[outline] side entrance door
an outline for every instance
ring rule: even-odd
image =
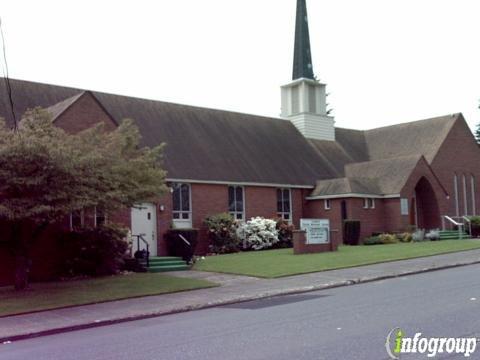
[[[157,256],[157,223],[156,208],[155,204],[149,203],[142,203],[144,204],[139,204],[131,209],[131,225],[132,235],[137,235],[144,234],[144,238],[149,244],[150,256]],[[133,241],[133,254],[137,249],[137,240],[134,236]],[[145,249],[145,244],[140,240],[140,249]]]

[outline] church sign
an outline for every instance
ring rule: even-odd
[[[328,219],[300,219],[300,229],[306,231],[306,244],[326,244],[330,243],[330,223]]]

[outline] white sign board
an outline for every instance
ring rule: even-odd
[[[409,215],[409,208],[408,199],[404,198],[401,198],[401,215]]]
[[[330,223],[328,219],[300,219],[300,229],[306,231],[306,240],[307,238],[306,244],[326,244],[330,243]]]

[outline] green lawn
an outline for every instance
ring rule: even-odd
[[[480,240],[445,240],[432,242],[408,243],[403,243],[387,245],[355,246],[341,246],[337,252],[302,255],[293,255],[293,249],[270,250],[255,252],[249,252],[208,257],[204,260],[196,263],[195,270],[199,270],[248,275],[258,277],[273,278],[298,274],[358,266],[383,262],[435,255],[446,253],[455,252],[480,248]]]
[[[24,292],[15,292],[12,287],[0,287],[0,316],[12,315],[27,312],[51,309],[69,306],[96,303],[136,297],[169,293],[216,286],[216,284],[202,280],[175,277],[152,273],[137,273],[117,276],[83,280],[43,283],[32,283],[30,289]]]

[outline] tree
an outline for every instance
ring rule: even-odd
[[[64,220],[71,212],[96,206],[110,212],[130,207],[137,203],[155,199],[166,193],[165,172],[161,167],[161,162],[163,145],[152,148],[139,148],[140,136],[139,132],[132,120],[124,120],[114,131],[106,132],[102,123],[77,134],[69,134],[54,125],[48,112],[39,108],[26,112],[17,129],[9,129],[2,120],[0,126],[0,219],[7,223],[10,230],[7,240],[15,254],[15,288],[19,290],[26,288],[28,284],[28,251],[33,241],[41,236],[42,232],[49,226]]]

